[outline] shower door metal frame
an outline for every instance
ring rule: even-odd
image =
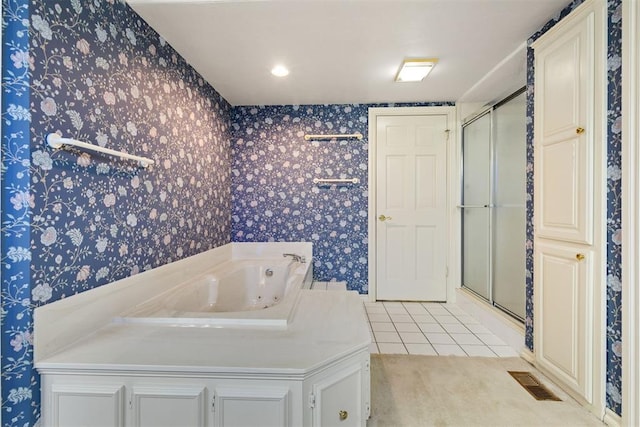
[[[493,114],[496,109],[514,99],[522,94],[526,91],[526,87],[523,87],[496,103],[487,107],[471,117],[463,121],[461,127],[461,151],[459,171],[460,192],[461,204],[457,205],[460,210],[461,238],[460,262],[461,286],[486,301],[493,306],[519,321],[524,323],[524,318],[498,303],[494,302],[494,265],[495,261],[494,252],[494,246],[495,196],[496,165],[495,164],[495,119]],[[489,191],[489,199],[487,204],[483,205],[471,205],[465,206],[464,201],[464,153],[465,143],[464,138],[465,134],[464,131],[465,127],[473,123],[489,114],[490,121],[489,134],[490,134],[489,149],[489,154],[490,158],[489,165],[490,170]],[[488,275],[488,299],[474,290],[464,285],[464,209],[477,209],[479,208],[488,208],[489,212],[488,236],[489,236],[488,248],[489,252]]]
[[[493,240],[492,236],[493,230],[493,214],[492,210],[493,190],[493,172],[489,181],[489,197],[488,204],[480,205],[465,205],[464,200],[464,150],[465,146],[464,137],[464,131],[465,127],[475,122],[488,115],[489,117],[489,135],[490,139],[489,146],[489,167],[492,172],[494,168],[493,134],[494,132],[493,117],[492,112],[494,107],[489,107],[471,118],[463,122],[461,132],[462,143],[461,144],[460,169],[460,186],[461,204],[457,206],[460,208],[461,234],[461,253],[460,257],[461,275],[461,285],[481,298],[486,299],[491,303],[493,300],[493,259],[492,255],[493,251]],[[488,291],[487,299],[476,291],[464,285],[464,209],[484,209],[488,209],[488,250],[489,254],[488,273]]]

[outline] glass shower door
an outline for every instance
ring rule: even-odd
[[[521,90],[463,125],[462,202],[461,206],[462,224],[462,286],[472,291],[496,307],[521,320],[525,318],[525,257],[526,223],[525,201],[526,197],[526,102],[525,93]]]
[[[526,112],[526,95],[522,93],[495,107],[493,112],[494,148],[494,179],[493,188],[494,192],[493,227],[493,265],[492,272],[493,280],[492,299],[495,305],[524,320],[525,314],[525,267],[526,215],[525,209],[526,197],[526,128],[523,123]]]
[[[467,288],[487,299],[491,300],[491,210],[490,206],[491,196],[491,113],[486,113],[463,127],[463,180],[461,213],[462,217],[462,284]]]

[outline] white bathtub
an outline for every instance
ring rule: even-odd
[[[202,327],[247,326],[285,327],[293,314],[300,289],[310,287],[312,276],[309,262],[303,263],[294,261],[289,258],[268,258],[229,260],[196,277],[190,278],[170,289],[114,318],[115,323],[157,323],[175,326],[198,326]]]

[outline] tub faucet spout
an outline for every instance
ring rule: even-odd
[[[284,256],[282,257],[291,257],[294,261],[302,263],[305,263],[306,261],[305,257],[295,254],[286,253],[282,255]]]

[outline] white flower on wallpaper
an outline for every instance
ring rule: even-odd
[[[32,290],[32,297],[35,302],[46,302],[50,300],[52,296],[52,288],[46,283],[42,283],[35,286]]]

